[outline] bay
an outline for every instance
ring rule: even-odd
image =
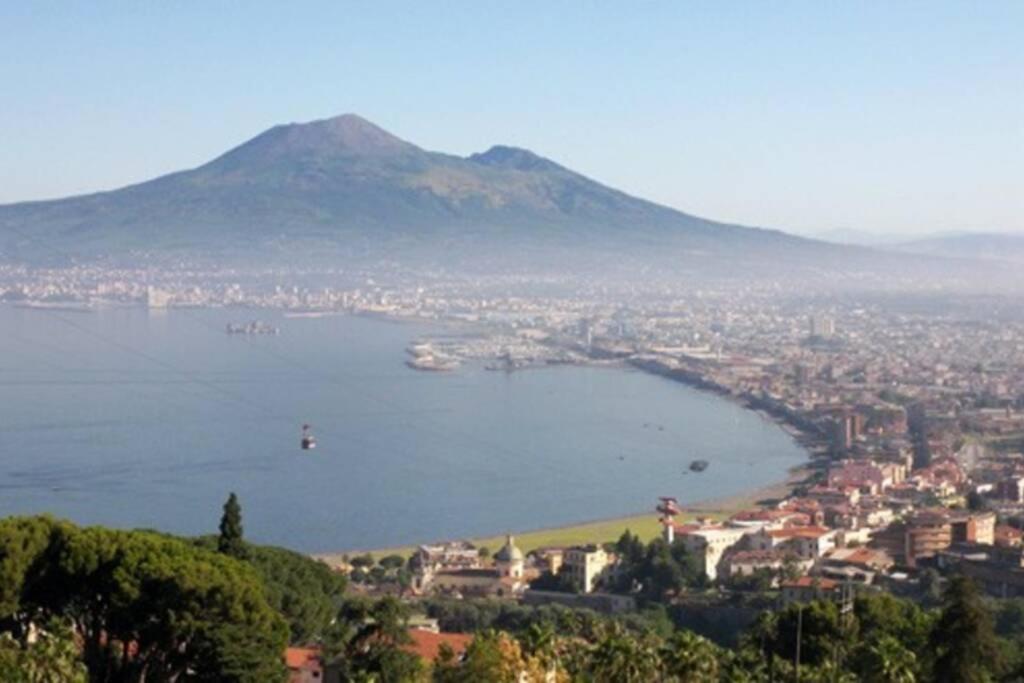
[[[247,538],[310,552],[379,547],[553,526],[652,510],[658,495],[676,495],[683,503],[731,495],[782,480],[788,469],[805,461],[806,453],[776,425],[728,401],[655,376],[623,368],[555,366],[506,374],[468,365],[452,373],[423,373],[406,368],[404,348],[414,339],[439,331],[436,327],[361,317],[286,318],[277,312],[224,309],[150,311],[142,308],[109,308],[90,313],[0,306],[0,515],[48,513],[81,523],[192,534],[215,533],[222,504],[231,490],[240,496]],[[278,336],[227,335],[224,326],[258,318],[281,328]],[[299,450],[300,425],[311,423],[320,445],[313,451]],[[693,458],[710,461],[703,474],[688,472]]]

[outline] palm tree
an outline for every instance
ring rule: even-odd
[[[681,683],[713,683],[719,679],[719,659],[717,649],[712,643],[690,631],[678,631],[663,645],[661,659],[663,668],[671,680]]]
[[[523,648],[528,655],[536,657],[546,665],[552,664],[556,654],[555,641],[556,635],[552,626],[547,623],[532,623],[520,637],[520,641]]]
[[[862,670],[864,680],[870,683],[917,683],[917,660],[915,654],[907,649],[894,637],[887,635],[882,635],[869,643],[864,655],[865,660]]]
[[[597,644],[591,654],[590,663],[590,674],[595,682],[604,683],[647,683],[658,679],[659,669],[659,662],[656,650],[646,641],[635,638],[616,625]]]

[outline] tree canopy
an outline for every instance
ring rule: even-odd
[[[126,532],[94,527],[80,528],[66,522],[42,518],[11,518],[0,521],[0,611],[4,632],[24,645],[32,628],[56,619],[66,621],[80,645],[82,659],[91,680],[120,681],[173,680],[187,672],[193,680],[253,682],[283,680],[282,654],[287,642],[287,625],[268,603],[259,577],[249,566],[232,558],[198,548],[185,541],[149,532]]]

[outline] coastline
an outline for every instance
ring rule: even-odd
[[[638,535],[646,542],[661,534],[661,527],[652,499],[651,512],[601,519],[579,523],[513,532],[517,545],[525,553],[542,547],[614,542],[627,530]],[[812,461],[789,469],[785,480],[764,485],[743,492],[680,505],[683,512],[689,516],[719,520],[724,519],[741,510],[755,506],[764,501],[782,498],[790,494],[793,488],[803,482],[812,472]],[[381,548],[331,552],[311,553],[310,556],[333,567],[341,566],[346,558],[367,554],[377,559],[389,555],[409,556],[418,548],[417,544]],[[503,534],[464,539],[478,547],[486,547],[493,552],[506,541]]]
[[[656,362],[638,361],[634,359],[617,359],[615,363],[625,370],[635,370],[683,384],[698,391],[716,395],[758,415],[786,432],[809,456],[805,462],[790,469],[782,481],[761,485],[743,492],[679,505],[686,515],[717,520],[724,519],[741,510],[756,506],[765,501],[781,499],[791,495],[794,488],[813,474],[816,459],[823,454],[823,440],[792,415],[779,413],[771,406],[750,396],[739,395],[694,370],[666,367]],[[662,532],[652,500],[651,512],[514,532],[517,544],[526,553],[541,547],[614,542],[627,529],[647,542]],[[394,554],[406,557],[416,551],[417,545],[310,553],[311,557],[336,567],[344,563],[344,558],[367,554],[377,558]],[[464,539],[477,546],[494,550],[505,542],[504,534]],[[380,319],[391,319],[385,315]]]

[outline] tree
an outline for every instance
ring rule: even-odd
[[[950,582],[943,596],[943,609],[931,635],[930,643],[936,655],[934,662],[934,680],[938,683],[983,683],[991,680],[1000,673],[1002,668],[1001,653],[994,630],[992,616],[985,607],[974,583],[966,577],[955,577]]]
[[[860,637],[864,642],[875,641],[887,636],[899,642],[911,652],[923,652],[927,647],[933,619],[913,601],[898,598],[888,593],[879,593],[858,596],[854,602],[854,615],[858,624]]]
[[[719,678],[719,653],[712,643],[690,631],[678,631],[662,646],[661,659],[664,670],[670,680],[682,683],[715,683]]]
[[[405,564],[405,560],[401,555],[394,554],[383,557],[379,560],[378,564],[382,567],[389,570],[394,570],[403,567]]]
[[[325,649],[328,659],[340,669],[343,680],[371,680],[386,683],[416,680],[422,673],[422,666],[418,657],[400,648],[412,641],[407,630],[408,608],[392,596],[377,601],[355,600],[347,602],[340,611],[332,631],[328,636]]]
[[[615,681],[619,683],[645,683],[657,679],[659,671],[659,663],[658,652],[647,639],[634,637],[618,627],[612,627],[596,645],[589,655],[589,673],[596,681]]]
[[[281,657],[287,642],[287,628],[281,617],[268,605],[260,581],[251,568],[233,558],[203,550],[181,540],[149,532],[124,532],[95,527],[80,529],[68,523],[41,518],[37,521],[7,520],[0,522],[0,567],[27,562],[20,584],[3,587],[8,596],[17,594],[14,613],[1,614],[7,624],[16,624],[20,614],[38,624],[56,618],[70,625],[91,681],[177,680],[187,673],[192,680],[243,683],[282,680],[285,673]],[[49,526],[47,546],[33,545],[34,558],[9,552],[24,537],[26,528],[35,530],[28,537],[37,538],[40,526]],[[21,630],[13,626],[8,632],[17,638]]]
[[[854,668],[858,671],[861,680],[867,683],[915,683],[918,679],[918,664],[916,655],[896,638],[890,635],[880,635],[862,644],[854,658]]]
[[[240,505],[236,495],[233,491],[223,507],[223,512],[219,527],[218,552],[240,559],[246,559],[246,549],[243,537],[243,530]]]
[[[463,662],[459,666],[451,661],[444,662],[435,669],[434,680],[439,683],[475,683],[480,680],[490,683],[517,683],[521,681],[532,683],[541,683],[546,680],[544,667],[536,657],[525,655],[519,643],[507,634],[499,631],[488,630],[477,635],[467,648]]]
[[[8,683],[86,683],[88,676],[87,670],[80,660],[78,651],[68,625],[54,619],[39,632],[34,642],[20,642],[9,633],[0,634],[0,679]]]
[[[287,549],[249,545],[247,549],[248,562],[260,577],[268,603],[287,620],[290,632],[290,642],[302,644],[320,641],[337,615],[342,604],[347,582],[345,578],[323,563]]]
[[[767,635],[766,644],[768,648],[785,661],[794,661],[799,634],[801,665],[816,666],[835,659],[837,652],[846,648],[851,639],[841,626],[837,605],[830,601],[815,601],[804,605],[794,604],[781,611],[774,622],[773,632]]]

